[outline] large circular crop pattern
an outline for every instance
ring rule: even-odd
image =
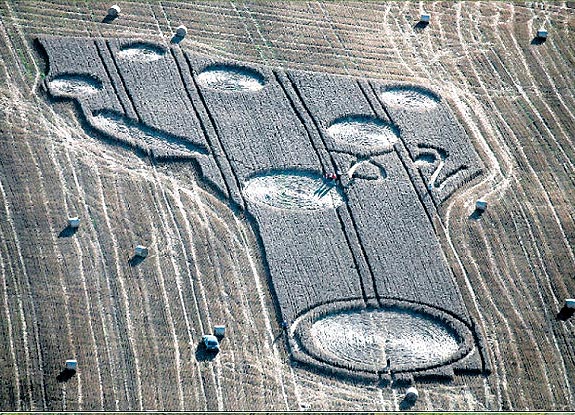
[[[403,109],[419,111],[425,111],[430,110],[436,107],[440,99],[436,94],[426,89],[418,87],[397,86],[386,88],[380,93],[380,97],[384,104],[396,109]]]
[[[209,88],[226,91],[257,91],[263,88],[265,83],[264,78],[260,73],[252,69],[244,67],[229,65],[218,65],[207,68],[198,75],[198,82]]]
[[[251,202],[266,205],[275,208],[290,210],[306,210],[310,211],[335,208],[343,203],[343,199],[338,188],[331,182],[318,175],[300,172],[280,172],[254,177],[248,181],[243,191],[244,196]]]
[[[389,147],[398,141],[398,135],[396,129],[391,125],[381,120],[375,118],[374,117],[349,117],[335,121],[326,131],[334,140],[359,146],[371,148],[376,147]]]
[[[456,333],[446,325],[424,313],[398,308],[383,308],[372,310],[359,310],[330,314],[315,321],[311,328],[311,336],[316,347],[336,361],[373,367],[374,370],[383,370],[389,357],[393,371],[424,369],[431,366],[440,365],[447,362],[460,350],[462,341]]]

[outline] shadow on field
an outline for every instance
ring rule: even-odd
[[[547,39],[546,38],[536,37],[535,38],[534,37],[530,43],[532,45],[540,45],[546,42]]]
[[[575,313],[575,309],[570,308],[566,306],[563,306],[563,307],[556,316],[557,320],[565,321],[567,320]]]
[[[137,255],[134,255],[133,257],[128,260],[128,264],[132,267],[134,267],[138,265],[143,262],[145,258]]]
[[[118,17],[116,16],[112,16],[108,14],[108,15],[105,16],[101,22],[107,24],[112,22]]]
[[[420,31],[428,27],[429,23],[430,22],[426,22],[420,21],[413,26],[414,30],[419,31]]]
[[[171,38],[170,43],[173,44],[178,44],[185,38],[176,34]]]
[[[399,405],[399,410],[404,411],[411,410],[411,408],[413,408],[415,404],[415,400],[411,399],[404,398]]]
[[[58,238],[66,238],[75,235],[78,229],[68,225],[67,227],[66,227],[59,233]]]
[[[76,373],[76,370],[65,368],[60,373],[57,377],[56,376],[57,381],[61,383],[66,382],[72,378]]]
[[[206,361],[211,361],[216,357],[219,352],[220,351],[208,351],[202,341],[197,346],[195,354],[196,360],[201,362]]]
[[[474,220],[479,220],[482,216],[484,213],[484,211],[479,209],[475,209],[471,215],[470,214],[469,219]]]

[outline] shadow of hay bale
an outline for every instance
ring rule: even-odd
[[[568,320],[575,312],[575,309],[570,308],[566,306],[563,306],[563,307],[556,316],[557,320],[564,321]]]
[[[180,36],[176,34],[174,34],[170,41],[171,44],[179,44],[185,38],[182,36]]]
[[[404,411],[411,410],[415,405],[415,403],[416,401],[412,399],[407,399],[409,398],[405,397],[404,398],[399,405],[399,410]]]
[[[540,45],[546,42],[547,39],[545,38],[537,37],[537,36],[533,38],[530,43],[532,45]]]
[[[214,360],[217,355],[219,352],[219,350],[215,351],[207,350],[203,342],[200,342],[197,347],[195,353],[195,357],[197,361],[201,362],[210,361]]]
[[[468,218],[472,220],[478,220],[481,218],[485,211],[476,208]]]
[[[129,259],[128,264],[132,267],[138,266],[139,264],[143,262],[145,258],[137,255],[134,255],[133,257]]]
[[[429,26],[429,22],[420,21],[413,26],[414,30],[419,31],[423,30],[424,29]]]
[[[114,21],[119,16],[113,16],[109,14],[108,14],[102,19],[101,23],[108,24]]]
[[[68,225],[59,233],[58,238],[65,238],[70,237],[76,234],[78,228],[73,227],[69,225]]]
[[[58,382],[62,383],[66,382],[72,378],[76,373],[76,370],[65,368],[60,373],[56,378]]]

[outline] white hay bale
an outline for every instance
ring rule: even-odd
[[[476,209],[480,211],[485,211],[487,208],[487,201],[481,199],[476,201]]]
[[[406,392],[405,397],[406,400],[413,402],[417,400],[418,398],[418,392],[416,388],[414,387],[409,387]]]
[[[116,17],[120,14],[121,10],[119,6],[117,5],[112,5],[108,10],[108,16],[112,17]]]
[[[143,258],[147,257],[149,252],[147,247],[141,245],[137,245],[135,249],[135,256]]]
[[[77,229],[80,225],[80,221],[79,217],[69,217],[68,220],[68,224],[70,228],[72,228]]]
[[[76,370],[77,368],[77,360],[73,359],[68,359],[70,360],[66,360],[65,365],[66,369],[71,370]]]
[[[539,28],[537,32],[537,38],[544,39],[546,39],[548,35],[548,31],[544,28]]]
[[[187,30],[186,26],[182,25],[181,25],[176,28],[176,36],[181,37],[185,37],[187,34]]]
[[[431,22],[430,21],[430,14],[428,13],[422,13],[420,17],[420,22],[427,23]]]
[[[565,307],[572,309],[575,309],[575,299],[566,299],[565,302]]]

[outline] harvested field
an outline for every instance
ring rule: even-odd
[[[574,15],[572,3],[432,2],[345,3],[339,2],[127,2],[118,18],[104,22],[109,3],[9,0],[0,3],[0,340],[0,410],[301,410],[399,410],[407,383],[414,383],[420,394],[414,410],[573,410],[574,322],[555,318],[565,299],[573,296],[575,213],[573,132],[575,128]],[[227,324],[221,352],[211,357],[199,346],[201,335],[220,323]],[[68,380],[62,373],[64,360],[78,358],[79,370]],[[148,245],[151,254],[141,262],[131,260],[136,244]],[[534,30],[543,25],[551,31],[546,42],[533,42]],[[83,220],[75,234],[66,230],[67,218],[77,215]],[[416,24],[423,7],[433,16],[430,24],[422,28]],[[189,28],[186,37],[174,43],[173,32],[180,23]],[[488,210],[480,215],[473,211],[477,198],[488,200]],[[392,358],[392,374],[384,373],[385,356]],[[323,179],[325,174],[341,173],[334,182]]]

